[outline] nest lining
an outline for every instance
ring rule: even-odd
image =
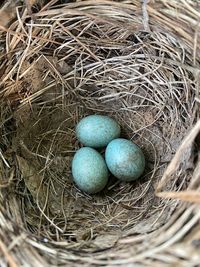
[[[197,107],[195,102],[197,83],[192,58],[194,54],[187,40],[178,40],[173,33],[164,31],[162,27],[156,31],[148,32],[143,30],[142,18],[138,5],[104,1],[98,5],[98,9],[87,1],[85,3],[67,4],[62,7],[55,7],[36,14],[36,23],[21,18],[25,28],[19,27],[18,21],[13,23],[7,36],[8,58],[3,62],[5,69],[2,78],[2,125],[1,129],[4,158],[7,163],[12,166],[12,175],[8,171],[11,182],[4,193],[10,195],[6,204],[12,214],[28,234],[47,244],[37,243],[40,250],[50,254],[51,264],[55,264],[54,251],[59,250],[59,263],[65,263],[68,259],[95,264],[107,264],[103,255],[99,252],[106,251],[113,259],[112,264],[117,264],[116,256],[119,252],[122,259],[119,264],[134,262],[128,253],[129,243],[135,242],[144,245],[142,249],[135,245],[133,254],[142,255],[145,248],[144,236],[148,234],[149,240],[146,246],[155,246],[155,241],[150,237],[162,233],[163,229],[170,230],[173,220],[184,223],[184,212],[187,205],[174,201],[160,199],[155,196],[155,188],[163,173],[179,147],[183,138],[197,119]],[[116,119],[123,129],[123,137],[130,139],[142,147],[147,161],[147,165],[144,176],[138,181],[133,183],[121,183],[111,177],[108,185],[102,193],[92,196],[84,194],[77,189],[72,181],[70,165],[74,153],[80,146],[76,139],[74,131],[75,126],[80,119],[88,114],[106,114]],[[190,165],[186,164],[173,176],[173,180],[168,182],[165,189],[172,191],[184,190],[189,186],[193,176],[193,160]],[[98,253],[90,263],[88,253]],[[192,205],[188,210],[188,216],[196,211]],[[16,28],[20,36],[12,35]],[[0,168],[6,172],[4,162]],[[33,245],[33,240],[29,239],[28,243]],[[112,12],[108,11],[108,6],[112,8]]]

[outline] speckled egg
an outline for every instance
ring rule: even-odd
[[[131,141],[122,138],[118,138],[110,142],[107,147],[105,153],[105,158],[108,168],[113,175],[117,178],[123,181],[128,181],[126,182],[132,181],[140,177],[142,174],[144,170],[145,166],[145,160],[144,155],[141,149],[135,144]]]
[[[106,185],[108,181],[108,170],[104,159],[101,154],[94,149],[89,147],[83,147],[77,151],[73,159],[72,164],[72,173],[74,180],[74,181],[81,190],[87,193],[92,194],[96,193],[102,190]]]
[[[79,141],[84,145],[90,147],[98,148],[106,146],[109,142],[116,138],[120,137],[120,127],[117,122],[113,119],[107,116],[99,115],[91,115],[82,119],[78,124],[76,128],[76,134]]]

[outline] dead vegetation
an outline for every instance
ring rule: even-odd
[[[0,202],[0,251],[1,265],[20,266],[24,265],[33,266],[81,266],[112,266],[134,264],[141,266],[187,266],[189,261],[192,267],[199,263],[198,243],[200,230],[197,224],[200,218],[199,205],[200,198],[199,153],[199,105],[200,101],[199,90],[199,57],[200,53],[199,32],[199,1],[142,1],[94,1],[90,1],[56,1],[40,2],[40,7],[37,1],[11,1],[1,8],[3,12],[14,6],[14,11],[0,26],[1,31],[0,54],[0,71],[1,75],[0,88]],[[147,162],[145,173],[141,180],[130,184],[120,182],[111,176],[105,191],[93,196],[84,194],[78,190],[73,183],[71,175],[71,160],[75,151],[81,145],[77,142],[74,132],[75,125],[82,117],[94,113],[107,114],[116,119],[123,128],[123,136],[129,138],[141,146],[144,151]]]

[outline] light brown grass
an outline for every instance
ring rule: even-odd
[[[200,75],[199,62],[200,49],[199,36],[199,1],[124,1],[102,1],[78,1],[62,4],[57,1],[49,1],[46,5],[42,2],[32,1],[17,2],[18,7],[11,20],[1,24],[0,63],[1,80],[0,85],[0,190],[0,262],[2,266],[53,266],[129,266],[190,266],[196,266],[200,260],[198,251],[199,229],[198,222],[200,218],[199,205],[199,79]],[[83,117],[95,113],[108,115],[116,119],[122,127],[122,136],[130,139],[142,147],[147,163],[145,173],[139,181],[132,183],[122,183],[111,177],[106,189],[99,194],[90,196],[83,193],[74,185],[71,175],[71,161],[74,153],[80,146],[76,139],[74,131],[76,123]]]

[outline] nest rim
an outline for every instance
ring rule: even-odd
[[[40,123],[46,127],[46,133],[43,128],[41,133],[44,134],[45,138],[52,139],[57,134],[67,133],[70,140],[72,140],[72,145],[62,152],[66,154],[66,151],[72,155],[73,147],[78,148],[79,146],[74,136],[74,126],[81,117],[92,113],[113,115],[127,129],[123,133],[127,137],[141,144],[146,145],[140,141],[140,137],[143,140],[148,139],[144,136],[144,130],[149,127],[143,125],[135,129],[131,123],[135,117],[130,118],[130,124],[127,126],[127,116],[123,117],[126,111],[127,114],[136,114],[141,122],[143,113],[139,114],[137,107],[134,110],[131,109],[132,101],[131,97],[144,101],[140,101],[139,109],[143,106],[144,109],[152,105],[158,106],[159,113],[154,111],[156,120],[150,114],[146,114],[146,117],[150,116],[148,119],[151,122],[149,124],[155,125],[155,121],[159,121],[159,116],[161,113],[169,125],[176,123],[173,134],[169,135],[169,140],[165,140],[168,144],[171,137],[176,134],[179,135],[182,129],[182,134],[177,144],[175,156],[170,158],[169,162],[171,162],[162,176],[160,173],[158,179],[151,184],[151,178],[138,183],[139,188],[142,183],[141,192],[136,197],[140,196],[142,198],[146,192],[146,188],[151,187],[154,190],[159,180],[157,195],[162,196],[163,187],[169,191],[182,191],[188,189],[194,190],[197,188],[191,186],[195,178],[195,169],[188,174],[187,168],[191,168],[184,164],[190,158],[194,141],[198,134],[200,126],[198,121],[198,106],[195,104],[196,75],[199,63],[195,56],[195,68],[194,65],[194,53],[196,55],[199,53],[197,44],[193,52],[186,33],[177,47],[174,33],[163,33],[163,31],[147,33],[149,22],[147,14],[151,14],[153,20],[155,14],[158,14],[151,6],[147,7],[143,5],[143,16],[131,20],[130,15],[133,10],[138,14],[140,9],[137,4],[99,1],[98,6],[103,9],[99,9],[99,13],[95,10],[96,6],[93,1],[86,1],[85,6],[81,3],[66,4],[66,14],[64,16],[69,16],[71,21],[76,20],[75,24],[81,26],[79,30],[82,35],[84,29],[87,37],[87,30],[91,35],[96,25],[91,24],[96,15],[96,22],[102,32],[102,21],[111,23],[112,27],[106,26],[104,32],[111,34],[110,38],[116,38],[114,44],[107,45],[99,38],[99,48],[97,44],[97,50],[91,51],[94,47],[88,38],[88,44],[84,37],[81,39],[80,34],[77,34],[76,29],[72,32],[69,31],[70,25],[63,29],[63,15],[59,15],[61,7],[47,11],[48,9],[35,15],[41,19],[41,23],[48,21],[51,25],[54,25],[55,19],[61,18],[51,37],[53,39],[52,45],[58,45],[58,47],[52,55],[55,57],[62,54],[59,56],[57,62],[48,53],[47,56],[40,49],[35,54],[40,56],[34,60],[33,56],[27,55],[31,40],[29,34],[25,43],[28,49],[18,57],[23,60],[18,64],[19,68],[10,69],[9,75],[4,75],[1,83],[4,87],[1,93],[4,102],[5,99],[11,108],[1,112],[7,121],[9,117],[8,115],[12,108],[12,112],[17,110],[18,114],[14,115],[19,128],[21,127],[23,134],[16,138],[14,147],[17,154],[19,150],[18,165],[19,165],[18,173],[15,175],[15,180],[21,180],[20,164],[26,166],[27,163],[19,159],[24,154],[31,160],[31,154],[39,155],[38,164],[42,164],[45,170],[49,170],[48,174],[53,174],[46,160],[48,158],[40,153],[40,147],[28,148],[29,143],[26,143],[29,137],[31,139],[30,131],[26,137],[24,129],[33,129],[38,124],[40,126]],[[147,232],[140,232],[139,234],[132,229],[134,224],[127,225],[127,229],[122,226],[122,230],[117,231],[119,225],[107,232],[101,229],[96,234],[91,230],[88,238],[87,233],[78,233],[78,235],[84,235],[78,240],[73,241],[75,236],[73,230],[71,234],[72,240],[67,239],[64,233],[63,238],[60,238],[59,231],[63,232],[59,225],[60,223],[46,215],[42,206],[38,209],[43,217],[48,220],[49,226],[43,227],[41,217],[38,222],[41,228],[36,236],[34,232],[38,227],[30,224],[24,233],[24,218],[20,214],[25,216],[25,210],[22,211],[16,202],[17,200],[12,197],[5,205],[9,212],[1,210],[1,221],[7,234],[10,230],[15,237],[15,223],[9,217],[14,214],[15,220],[19,222],[20,228],[17,231],[26,237],[21,239],[26,243],[22,253],[41,265],[46,266],[49,254],[51,264],[54,264],[56,254],[58,253],[61,265],[69,260],[75,266],[81,262],[87,266],[108,264],[106,257],[112,257],[109,264],[113,266],[136,262],[143,263],[146,260],[147,263],[151,257],[153,258],[162,250],[162,243],[168,253],[173,253],[169,250],[169,244],[173,244],[187,233],[187,229],[195,227],[200,215],[194,202],[188,204],[176,200],[176,198],[184,201],[186,196],[176,195],[174,197],[168,193],[167,198],[172,198],[171,201],[161,201],[163,209],[157,206],[160,213],[169,206],[172,208],[168,210],[169,222],[162,224],[156,230],[151,229]],[[171,113],[163,112],[159,105],[163,102],[163,95],[159,95],[159,86],[155,87],[155,93],[153,87],[142,86],[143,91],[140,96],[137,91],[146,80],[151,84],[154,77],[157,77],[162,87],[165,88],[164,79],[161,79],[161,74],[173,84],[171,73],[173,73],[176,86],[165,87],[172,90],[171,96],[175,97],[178,103],[171,105],[175,111],[179,110],[169,121],[167,119]],[[75,201],[80,198],[80,203],[87,203],[87,210],[93,199],[97,206],[105,201],[105,196],[115,201],[117,206],[112,206],[107,209],[117,209],[120,199],[107,195],[107,192],[103,191],[101,202],[98,203],[100,196],[90,196],[83,194],[69,182],[70,186],[67,190]],[[60,46],[57,34],[63,31],[64,37],[66,33],[72,44],[70,48],[79,46],[76,61],[74,55],[68,58],[71,66],[64,66],[65,63],[61,56],[63,53],[62,50],[65,46]],[[43,65],[45,71],[40,79],[43,86],[42,89],[38,91],[34,89],[39,85],[33,86],[32,92],[24,91],[28,79],[33,75],[33,79],[37,78],[38,72],[28,74],[34,64]],[[135,37],[135,46],[132,49],[129,47],[129,40],[123,44],[123,38],[129,38],[129,31],[125,32],[122,26],[129,18],[128,30],[132,22],[138,31]],[[172,167],[175,161],[179,165],[183,164],[182,169],[179,169],[180,173],[183,172],[183,181],[176,184],[175,181],[170,182],[170,176],[175,177],[179,168]],[[8,46],[11,51],[18,47],[19,41],[14,34],[12,38],[9,36]],[[56,127],[49,138],[49,126],[53,125],[49,116],[50,125],[45,125],[49,112],[52,115],[52,121],[55,122]],[[122,184],[120,190],[133,193],[137,185]],[[22,115],[27,115],[31,106],[31,111],[36,110],[32,124],[28,121]],[[15,258],[14,262],[23,262],[19,257],[18,248],[13,249],[12,257]],[[156,62],[157,57],[163,57],[162,52],[166,50],[163,47],[167,41],[166,47],[171,46],[164,56],[166,57],[164,63],[160,58],[159,63]],[[12,79],[19,81],[24,78],[25,81],[20,90],[18,85],[16,91]],[[155,170],[160,169],[159,161],[154,160],[154,169],[150,169],[151,177],[154,177]],[[110,17],[110,12],[102,16],[109,5],[117,13]],[[66,89],[67,101],[64,101],[63,89],[60,91],[55,84],[60,84]],[[102,59],[104,52],[111,50],[112,45],[115,47],[108,58]],[[128,210],[131,209],[131,205],[136,204],[133,202],[130,204],[129,199],[126,201],[123,208]],[[146,251],[145,240],[148,235],[151,249]],[[188,152],[186,160],[181,158],[179,150]],[[128,252],[128,247],[136,241],[137,244],[131,253]],[[45,41],[48,48],[49,40],[44,40],[46,37],[38,37],[43,46]],[[138,59],[137,55],[135,56],[135,49],[143,52],[143,56]],[[51,155],[54,143],[51,141],[47,156]],[[8,35],[14,31],[16,23],[13,24],[7,32]],[[13,183],[13,177],[10,176],[10,180],[5,182],[5,189],[8,185]],[[75,19],[70,16],[67,10],[70,6],[72,14],[77,14]],[[128,46],[130,50],[119,53],[121,47]],[[31,64],[23,66],[25,58],[31,59]],[[67,114],[61,115],[64,111],[69,115],[70,126],[64,123],[68,123],[68,119],[64,119]],[[139,85],[132,84],[134,80],[131,75],[136,76]],[[31,252],[25,252],[26,246],[36,251],[31,254]],[[156,235],[166,230],[166,233],[156,240]],[[58,177],[57,183],[63,186],[63,180]],[[61,144],[58,142],[55,146],[56,154]],[[5,255],[10,255],[5,253],[6,250],[0,242],[0,246]],[[41,233],[45,227],[49,233],[44,235]],[[26,24],[28,32],[34,25]],[[167,76],[162,69],[162,64],[165,64]],[[148,91],[152,93],[152,98],[144,94]],[[188,126],[186,122],[189,117],[191,119],[191,124]],[[142,31],[137,24],[142,25],[146,28]],[[37,116],[42,114],[46,107],[43,119]],[[64,231],[67,224],[65,216],[61,219],[65,221]],[[182,87],[175,87],[181,83],[181,78],[183,78]],[[97,219],[95,214],[90,219],[90,221]],[[79,25],[79,17],[85,17]],[[24,194],[24,188],[20,188],[20,194]],[[113,28],[116,21],[118,32]],[[75,217],[78,222],[84,217]],[[36,139],[44,135],[36,135],[33,130]],[[97,237],[96,244],[90,242]],[[130,93],[124,89],[128,85]],[[10,142],[5,138],[5,146]],[[11,56],[10,65],[15,58]],[[182,138],[188,134],[181,145]],[[51,183],[53,182],[55,173],[52,175]],[[162,93],[166,96],[167,94],[163,88]],[[61,119],[60,121],[57,118],[57,111]],[[2,195],[4,199],[6,195],[5,190]],[[96,225],[88,227],[94,230]],[[147,132],[149,137],[151,135],[151,130]],[[126,71],[124,65],[129,64]],[[154,217],[153,224],[158,221]],[[46,254],[46,258],[41,256],[43,253]],[[68,132],[62,129],[64,125]],[[7,162],[7,156],[2,157]],[[145,212],[150,209],[147,205]],[[129,223],[128,216],[125,224]],[[179,53],[183,49],[182,57]],[[148,63],[148,56],[152,60]],[[179,91],[187,93],[181,95]],[[40,186],[45,180],[43,177]],[[175,229],[178,229],[178,233],[175,234]],[[143,228],[145,226],[142,223],[140,227]],[[33,46],[38,43],[33,41]],[[24,204],[22,200],[20,201],[23,207]],[[120,19],[117,19],[117,16],[121,15]],[[168,19],[164,21],[168,25]],[[85,24],[89,27],[85,30]],[[174,24],[172,24],[172,30],[174,30]],[[52,88],[55,94],[52,96]],[[27,201],[30,201],[30,193]],[[66,68],[66,73],[64,73],[64,67]],[[7,222],[7,227],[5,227],[5,221]],[[147,62],[144,64],[144,57]],[[103,212],[103,209],[96,212]],[[102,251],[105,251],[105,255],[102,254]],[[20,21],[25,20],[20,17]],[[134,194],[130,196],[134,199]],[[170,231],[174,233],[174,238]],[[105,243],[105,247],[100,244]],[[135,64],[133,69],[132,62]],[[95,35],[93,41],[97,38]],[[165,123],[163,128],[167,127]],[[38,171],[40,175],[41,168]],[[119,214],[119,211],[116,211],[116,214]],[[144,246],[141,250],[141,244]],[[75,68],[71,69],[74,64]],[[149,50],[145,50],[147,46]],[[106,215],[105,210],[103,216]],[[103,223],[100,227],[104,227]],[[88,29],[92,28],[91,32]],[[84,54],[81,49],[84,49]],[[74,106],[74,109],[69,109]],[[5,120],[2,125],[5,125]],[[188,130],[193,129],[188,133]],[[38,197],[38,192],[35,197]],[[44,34],[44,30],[41,31]]]

